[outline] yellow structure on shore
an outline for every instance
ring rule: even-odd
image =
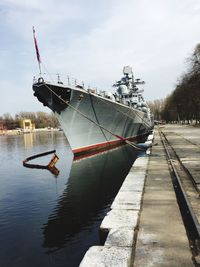
[[[21,126],[22,130],[27,131],[31,131],[35,129],[35,124],[30,121],[32,120],[28,119],[24,119],[20,121],[20,128]]]
[[[7,127],[3,124],[5,123],[0,122],[0,134],[5,134],[7,130]]]

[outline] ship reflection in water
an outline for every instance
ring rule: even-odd
[[[99,235],[99,227],[114,198],[122,184],[124,179],[137,156],[133,148],[128,146],[124,146],[119,148],[105,152],[89,158],[86,158],[73,162],[69,178],[63,193],[58,200],[57,204],[53,212],[49,217],[47,223],[43,225],[43,247],[48,255],[56,253],[57,262],[55,266],[78,266],[82,258],[89,247],[95,245],[100,244]]]

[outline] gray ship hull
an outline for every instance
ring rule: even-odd
[[[33,84],[34,94],[41,102],[52,110],[58,119],[63,130],[68,140],[74,154],[79,154],[94,150],[105,149],[125,143],[125,140],[133,140],[139,137],[143,137],[148,134],[148,131],[151,127],[151,122],[146,113],[102,97],[98,95],[79,88],[67,87],[60,85],[54,85],[42,82]]]

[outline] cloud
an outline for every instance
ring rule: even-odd
[[[190,17],[187,13],[188,7],[188,2],[178,6],[178,2],[168,1],[151,1],[151,5],[148,1],[143,0],[139,2],[133,1],[126,1],[127,4],[119,3],[113,7],[109,18],[83,36],[75,38],[68,44],[66,50],[66,45],[59,47],[59,51],[52,57],[53,51],[48,51],[44,56],[50,69],[55,69],[55,65],[61,72],[71,72],[79,74],[92,82],[106,89],[112,84],[113,80],[118,79],[123,66],[127,64],[132,65],[136,72],[136,75],[144,75],[147,82],[146,86],[149,99],[164,97],[168,93],[166,90],[172,90],[174,85],[173,83],[184,67],[184,58],[198,41],[199,31],[198,25],[199,17],[195,16]],[[190,13],[194,14],[193,10],[197,10],[199,5],[190,6]]]
[[[11,28],[11,29],[19,34],[21,38],[25,39],[29,38],[30,33],[31,29],[31,26],[35,26],[39,28],[41,33],[48,32],[55,30],[60,26],[69,21],[77,20],[81,20],[83,16],[82,11],[78,6],[73,4],[73,2],[65,4],[66,2],[60,1],[61,4],[56,4],[55,0],[46,0],[40,1],[36,0],[32,1],[27,1],[19,0],[21,1],[9,0],[3,1],[0,6],[4,11],[4,23]]]
[[[1,58],[0,69],[3,74],[3,79],[11,79],[13,92],[18,90],[19,82],[18,76],[22,77],[20,81],[23,93],[27,87],[28,77],[31,83],[31,78],[37,71],[37,67],[31,29],[32,25],[36,26],[36,31],[41,57],[44,64],[51,73],[61,73],[75,77],[103,90],[112,90],[111,84],[121,77],[123,65],[131,65],[136,76],[146,80],[145,95],[150,100],[164,97],[173,90],[177,79],[185,69],[185,58],[188,57],[200,39],[200,16],[200,2],[196,0],[151,0],[144,0],[138,1],[134,0],[118,1],[111,0],[107,1],[103,0],[98,2],[90,0],[84,1],[62,1],[49,0],[28,2],[24,0],[2,0],[0,6],[2,15],[0,19],[2,26],[0,30],[4,36],[0,48],[0,54]],[[33,104],[29,106],[34,108],[35,99],[31,98]],[[8,77],[7,72],[13,75]],[[31,91],[31,84],[29,85]]]

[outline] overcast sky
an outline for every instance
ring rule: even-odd
[[[33,95],[32,90],[32,78],[39,73],[33,42],[32,26],[35,26],[36,34],[42,61],[49,73],[59,73],[72,76],[100,89],[109,91],[113,90],[112,85],[115,81],[121,78],[123,66],[132,65],[135,77],[139,77],[146,81],[144,88],[146,101],[163,98],[173,90],[177,80],[186,69],[186,58],[190,56],[200,39],[200,0],[103,0],[99,1],[91,0],[36,0],[32,1],[22,0],[0,0],[0,34],[1,38],[0,45],[0,115],[9,112],[13,114],[22,111],[49,111],[41,105]]]

